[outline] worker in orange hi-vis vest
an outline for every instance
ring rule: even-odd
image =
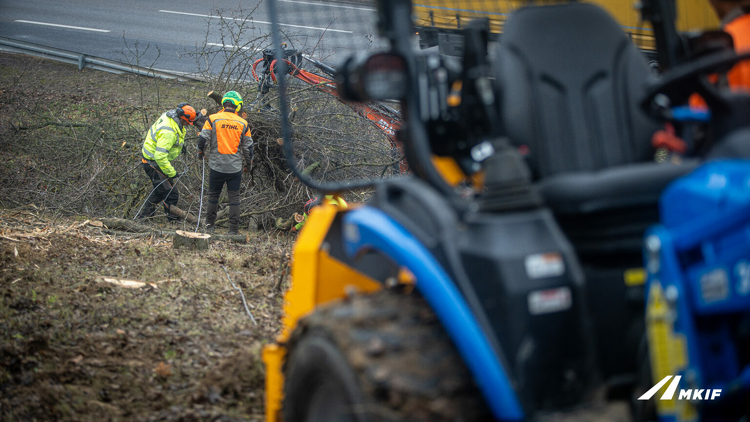
[[[722,29],[733,37],[734,44],[734,48],[737,53],[745,53],[750,52],[750,0],[709,0],[710,3],[721,21]],[[726,82],[731,89],[736,90],[742,90],[750,93],[750,60],[743,60],[733,66],[726,76]],[[706,108],[705,101],[697,94],[690,97],[690,106],[698,108]]]
[[[222,99],[223,110],[210,116],[203,127],[198,141],[199,159],[204,159],[204,153],[208,153],[208,164],[210,169],[208,203],[206,221],[206,230],[209,234],[214,232],[217,215],[219,198],[225,182],[227,186],[229,205],[229,234],[239,234],[240,204],[240,193],[241,177],[243,170],[248,171],[253,157],[253,141],[247,121],[238,115],[243,103],[241,96],[236,91],[228,91]],[[243,167],[243,156],[245,162]]]
[[[722,23],[722,29],[731,35],[734,40],[734,48],[737,53],[743,53],[750,52],[750,0],[709,0]],[[745,60],[735,65],[728,73],[727,76],[730,87],[743,89],[750,92],[750,60]]]
[[[732,36],[735,50],[738,54],[750,52],[750,0],[708,0],[721,22],[723,30]],[[710,81],[737,91],[744,91],[750,93],[750,58],[735,64],[726,75],[726,78],[720,78],[716,75],[710,75]],[[671,151],[682,153],[687,152],[687,145],[683,140],[675,135],[674,127],[668,123],[665,129],[656,132],[652,138],[653,147],[664,147]],[[696,93],[689,96],[689,104],[691,108],[700,109],[708,108],[705,100]]]

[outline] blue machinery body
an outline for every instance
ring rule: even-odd
[[[722,414],[728,407],[747,408],[747,403],[739,403],[750,387],[750,366],[739,339],[750,323],[750,162],[737,160],[708,163],[672,184],[664,193],[661,200],[661,225],[652,228],[646,233],[645,257],[648,274],[647,295],[647,322],[654,385],[668,375],[680,376],[679,385],[671,399],[655,396],[662,421],[706,420],[725,420]],[[721,390],[717,398],[704,397],[699,401],[685,400],[688,389],[695,398],[696,391]]]
[[[661,392],[651,399],[657,401],[660,418],[666,421],[703,420],[722,420],[722,404],[742,396],[750,387],[750,367],[737,350],[737,330],[750,328],[750,161],[725,161],[709,163],[673,183],[661,197],[661,224],[649,230],[646,236],[645,260],[648,273],[647,296],[648,335],[654,384],[668,375],[681,376],[680,384],[671,400],[660,400]],[[417,287],[437,314],[475,378],[496,419],[501,420],[522,420],[524,413],[506,372],[454,282],[428,250],[407,230],[384,212],[372,207],[365,207],[346,213],[344,220],[345,251],[352,257],[366,249],[378,250],[412,272],[417,280]],[[687,390],[723,390],[718,399],[698,403],[679,397]]]

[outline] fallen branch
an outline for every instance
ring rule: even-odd
[[[212,99],[220,106],[222,105],[221,101],[223,97],[222,96],[222,95],[214,91],[210,91],[206,96]]]
[[[93,127],[88,124],[79,123],[61,122],[46,122],[42,124],[34,126],[16,126],[11,124],[11,126],[14,131],[31,130],[35,130],[43,128],[50,126],[59,127]]]
[[[190,223],[196,224],[198,222],[197,218],[193,215],[179,208],[175,205],[166,205],[170,213]]]
[[[282,253],[278,272],[278,276],[277,280],[274,284],[273,291],[281,292],[284,279],[288,269],[287,260],[288,262],[288,254]]]
[[[301,173],[303,176],[307,176],[308,175],[314,170],[320,166],[320,161],[318,161],[311,164],[302,171]]]
[[[146,237],[154,235],[156,233],[150,232],[138,233],[124,232],[106,229],[100,229],[101,233],[106,234],[112,236],[117,236],[127,238],[133,238]]]
[[[129,220],[122,219],[116,218],[104,218],[100,220],[108,229],[118,230],[135,233],[145,232],[149,232],[153,230],[153,228],[149,226],[145,225]]]
[[[160,229],[128,220],[116,218],[105,218],[100,220],[109,230],[103,230],[104,233],[123,236],[132,237],[170,235],[174,236],[177,230],[166,230]],[[250,239],[249,235],[229,235],[213,234],[210,238],[214,240],[231,241],[237,243],[250,243]],[[115,231],[120,230],[120,232]]]
[[[154,283],[150,283],[134,280],[120,279],[116,278],[104,277],[99,277],[96,281],[106,283],[117,285],[126,288],[139,288],[143,287],[147,285],[155,289],[159,287]]]

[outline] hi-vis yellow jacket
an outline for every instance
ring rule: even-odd
[[[173,177],[177,174],[171,163],[178,157],[183,148],[186,129],[181,122],[174,111],[168,111],[161,115],[146,134],[142,150],[144,160],[168,177]]]

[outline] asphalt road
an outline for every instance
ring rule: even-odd
[[[227,51],[237,45],[268,46],[271,41],[266,38],[271,28],[267,2],[255,0],[248,1],[226,0],[183,0],[176,2],[145,0],[115,1],[93,0],[0,0],[0,36],[104,58],[168,71],[199,72],[206,69],[206,60],[196,60],[195,53],[206,48]],[[377,43],[372,41],[376,14],[373,8],[355,4],[321,2],[314,0],[276,0],[284,41],[295,48],[334,66],[351,53],[375,48]],[[212,70],[220,68],[222,55],[210,65]]]

